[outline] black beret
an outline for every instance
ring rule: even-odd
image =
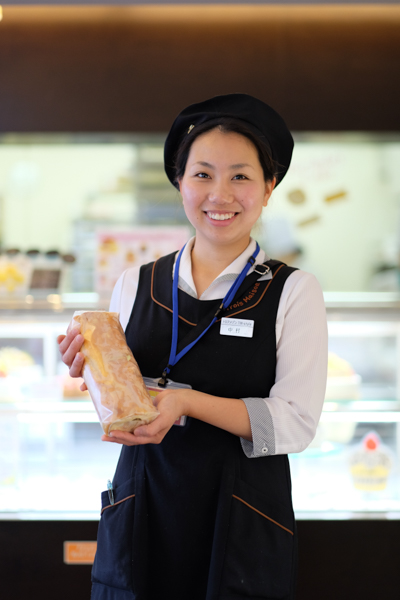
[[[277,165],[277,184],[283,179],[290,165],[294,143],[290,132],[281,116],[267,104],[256,98],[246,94],[235,93],[226,95],[217,96],[199,103],[193,104],[182,110],[173,123],[165,143],[164,152],[164,164],[166,173],[170,181],[175,185],[175,155],[183,139],[195,127],[208,121],[217,119],[221,117],[228,117],[243,121],[264,144],[268,148],[273,159]]]

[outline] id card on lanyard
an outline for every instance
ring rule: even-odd
[[[159,378],[153,378],[143,377],[144,382],[151,398],[155,398],[158,394],[166,389],[192,389],[190,385],[178,383],[172,381],[168,379],[165,387],[160,387],[158,384]],[[181,417],[174,422],[174,425],[181,426],[185,426],[187,418],[186,415],[182,415]]]

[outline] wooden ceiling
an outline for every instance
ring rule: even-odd
[[[183,106],[216,94],[239,91],[257,95],[281,112],[293,130],[347,130],[400,131],[400,7],[395,5],[361,6],[268,6],[264,5],[154,6],[115,7],[4,7],[0,31],[0,131],[54,131],[161,132],[167,130],[171,121]]]

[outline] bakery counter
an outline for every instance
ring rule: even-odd
[[[107,480],[112,478],[120,449],[117,445],[100,442],[102,431],[89,396],[79,391],[79,380],[71,379],[59,356],[56,337],[65,331],[75,309],[105,309],[107,304],[94,295],[67,295],[56,298],[43,298],[31,303],[31,309],[14,302],[0,307],[0,516],[5,519],[47,519],[98,520],[100,493],[105,489]],[[329,335],[329,375],[324,408],[315,439],[304,452],[290,456],[295,511],[299,520],[332,519],[400,519],[400,300],[392,295],[332,295],[326,294]]]

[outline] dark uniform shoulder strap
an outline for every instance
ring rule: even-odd
[[[166,290],[168,289],[168,299],[167,304],[172,306],[172,277],[173,268],[176,252],[161,257],[155,261],[146,264],[141,266],[139,275],[138,290],[142,285],[146,290],[150,289],[150,295],[153,301],[158,303],[157,298],[163,298],[165,301]],[[170,289],[168,286],[168,282],[171,282]]]
[[[278,270],[282,271],[282,275],[286,275],[286,279],[290,274],[298,269],[297,267],[293,267],[286,264],[281,261],[275,260],[270,260],[265,263],[265,264],[269,265],[271,269],[273,274],[277,272]],[[282,266],[282,269],[279,268]]]
[[[237,294],[237,300],[232,303],[232,305],[225,310],[223,316],[233,317],[236,315],[247,312],[257,305],[266,297],[269,305],[269,310],[277,311],[282,290],[286,280],[295,268],[289,267],[283,262],[275,260],[269,260],[264,263],[257,265],[254,271],[246,277],[242,285]],[[269,274],[267,273],[272,272],[272,278],[260,281],[261,276]]]

